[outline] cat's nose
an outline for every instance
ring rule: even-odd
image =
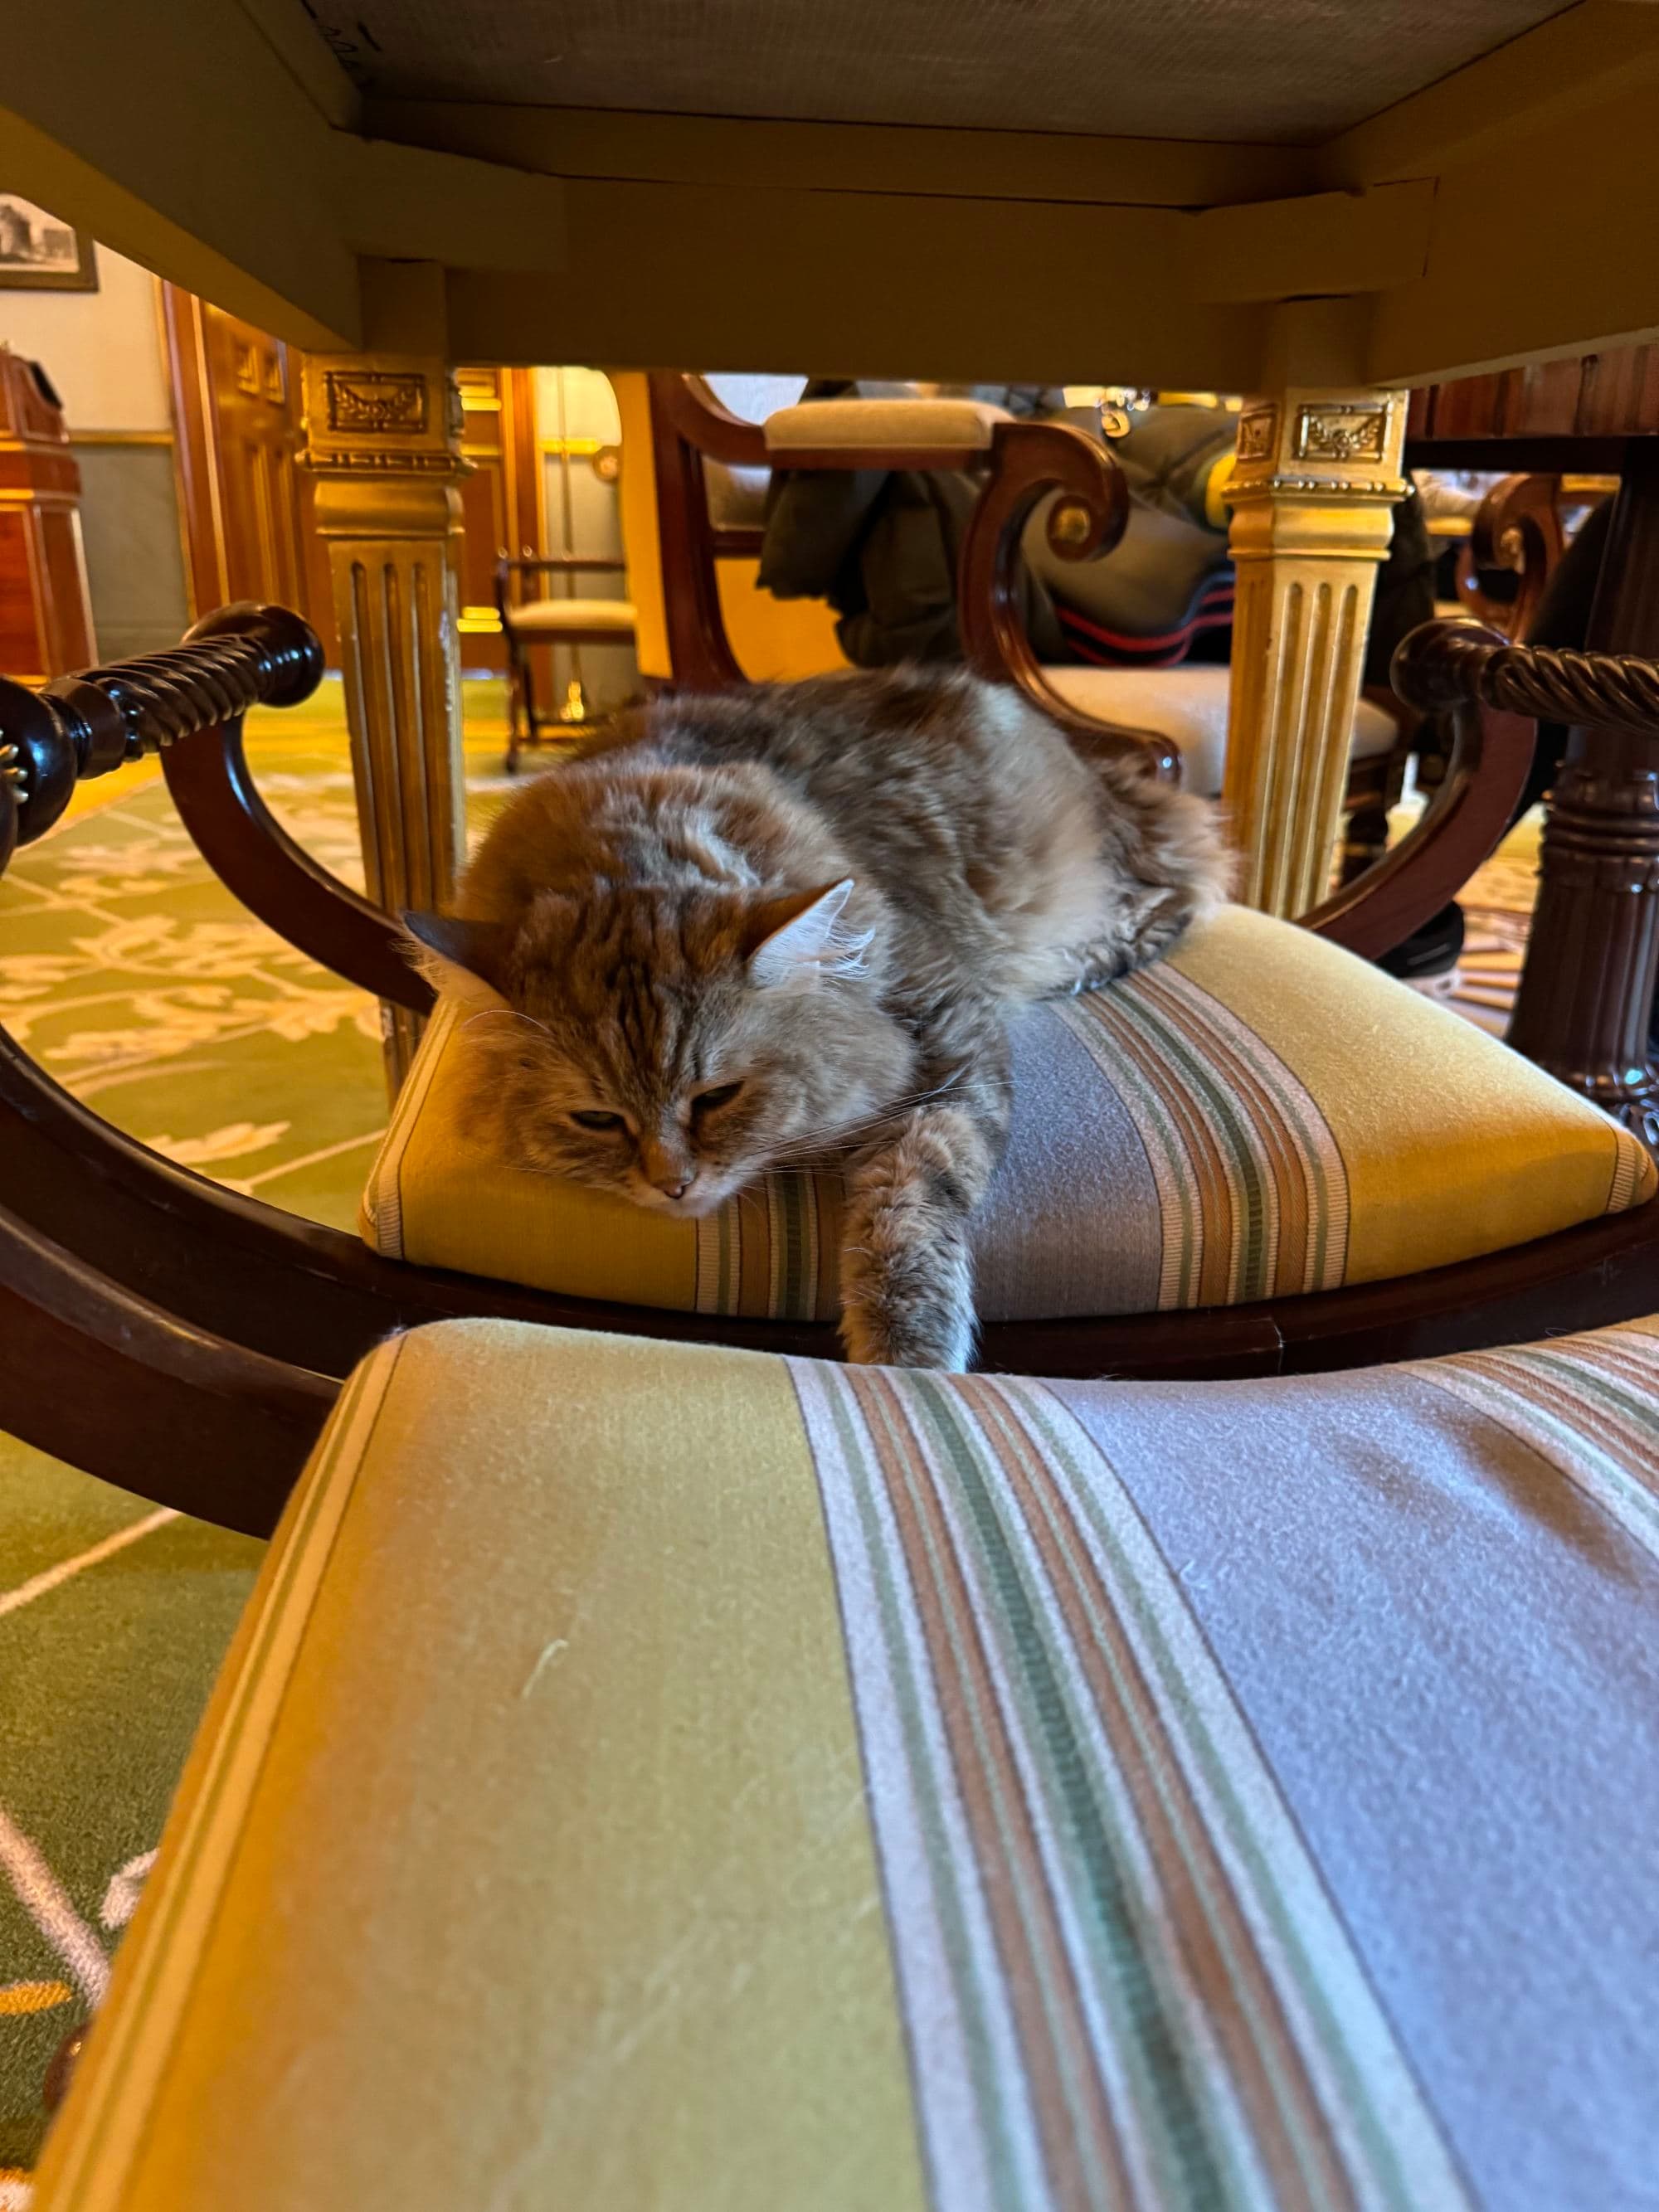
[[[676,1170],[653,1178],[654,1186],[672,1200],[679,1200],[690,1188],[696,1176],[695,1167],[683,1170]]]

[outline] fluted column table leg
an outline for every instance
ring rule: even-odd
[[[442,361],[395,356],[315,356],[305,362],[306,465],[316,474],[318,530],[328,544],[368,896],[391,911],[434,907],[449,898],[465,853],[465,793],[458,657],[460,445],[460,405],[453,381]],[[388,1080],[395,1095],[418,1039],[419,1018],[386,1003],[381,1010]]]
[[[1229,492],[1237,590],[1224,801],[1243,862],[1238,895],[1245,903],[1291,918],[1320,902],[1328,890],[1377,570],[1391,540],[1393,507],[1407,489],[1400,475],[1405,397],[1386,392],[1289,392],[1248,401],[1241,416],[1237,460]]]

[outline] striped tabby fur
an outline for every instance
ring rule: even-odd
[[[702,1219],[779,1166],[841,1167],[847,1182],[840,1255],[843,1340],[854,1360],[945,1369],[969,1364],[975,1324],[969,1224],[999,1164],[1010,1118],[1009,1017],[1035,1000],[1084,993],[1157,958],[1224,889],[1224,863],[1213,812],[1124,763],[1084,762],[1054,726],[1013,694],[960,674],[902,671],[659,701],[626,721],[605,749],[525,788],[496,821],[465,880],[457,917],[410,917],[420,958],[446,987],[489,987],[477,1009],[490,1046],[477,1102],[514,1164],[615,1191],[661,1213]]]

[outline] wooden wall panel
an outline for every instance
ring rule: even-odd
[[[234,599],[274,600],[298,609],[317,627],[332,661],[336,638],[326,561],[312,526],[313,489],[296,462],[302,440],[298,357],[283,342],[174,287],[163,286],[163,319],[177,430],[179,478],[192,607],[198,615]]]
[[[173,286],[163,286],[163,318],[178,436],[179,471],[192,605],[198,613],[235,599],[270,599],[296,607],[317,627],[331,665],[338,665],[337,640],[326,550],[315,528],[315,483],[295,459],[303,445],[300,355],[280,342]],[[503,671],[505,659],[494,602],[494,567],[503,551],[539,551],[542,543],[533,372],[486,367],[459,370],[465,424],[463,453],[472,466],[463,484],[462,657],[465,666]]]
[[[40,665],[44,658],[35,611],[34,559],[29,518],[21,506],[0,506],[0,671],[23,679],[46,673]]]

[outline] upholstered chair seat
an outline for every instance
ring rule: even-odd
[[[1403,1276],[1522,1243],[1646,1200],[1656,1184],[1653,1163],[1629,1133],[1493,1040],[1359,959],[1291,924],[1231,907],[1194,928],[1169,960],[1107,989],[1032,1011],[1015,1035],[1015,1116],[1009,1151],[976,1225],[978,1300],[986,1321],[1099,1316],[1242,1304]],[[363,1212],[364,1236],[382,1255],[586,1297],[708,1314],[825,1322],[836,1316],[841,1187],[834,1175],[782,1174],[703,1221],[669,1221],[613,1197],[509,1166],[473,1105],[480,1014],[446,1001],[430,1024],[369,1181]]]
[[[631,602],[597,598],[538,599],[506,610],[503,617],[508,629],[525,638],[557,640],[575,632],[613,634],[623,639],[632,635],[636,613]]]
[[[421,1330],[377,1350],[350,1383],[277,1532],[39,2179],[35,2212],[452,2212],[458,2205],[640,2212],[931,2212],[1123,2203],[1181,2212],[1636,2206],[1651,2195],[1659,1955],[1656,1322],[1527,1348],[1329,1376],[1180,1386],[936,1377],[475,1320]]]

